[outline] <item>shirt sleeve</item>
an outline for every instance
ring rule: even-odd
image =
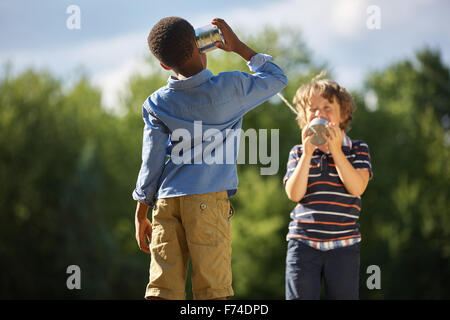
[[[169,136],[169,130],[161,120],[159,119],[146,108],[147,101],[143,108],[143,119],[145,124],[143,132],[142,158],[142,162],[137,181],[136,186],[132,194],[133,199],[151,206],[153,206],[155,199],[154,200],[159,184],[159,180],[163,171],[164,167],[166,152],[166,146]]]
[[[285,175],[283,179],[283,185],[285,186],[287,182],[287,181],[290,177],[295,169],[302,154],[302,150],[301,146],[297,145],[295,145],[290,151],[287,163],[287,170]]]
[[[270,61],[274,59],[271,56],[263,54],[255,54],[247,64],[250,70],[256,73],[252,74],[241,72],[237,72],[239,84],[240,99],[244,114],[245,113],[267,100],[271,97],[285,88],[288,82],[284,72],[275,64]]]
[[[370,179],[372,179],[373,175],[371,160],[369,148],[367,144],[363,141],[360,141],[357,145],[352,148],[354,148],[355,156],[354,160],[352,163],[353,167],[358,170],[359,169],[366,169],[369,171],[370,175]]]

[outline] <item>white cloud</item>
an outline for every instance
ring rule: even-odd
[[[360,35],[364,29],[365,25],[366,17],[366,10],[367,6],[365,1],[346,0],[342,0],[338,1],[333,1],[330,5],[330,14],[331,18],[329,27],[333,28],[334,32],[338,35],[342,37],[346,37],[353,38]]]
[[[288,0],[283,1],[274,1],[265,6],[256,7],[251,9],[233,9],[223,14],[231,24],[237,25],[247,30],[256,31],[264,24],[269,24],[275,26],[288,25],[300,27],[304,32],[306,37],[310,34],[315,35],[319,33],[323,34],[327,34],[331,36],[336,35],[347,37],[352,37],[360,33],[360,29],[365,28],[366,6],[367,0],[320,0],[316,1]]]
[[[361,70],[358,71],[356,65],[334,65],[334,62],[341,60],[343,56],[351,55],[349,44],[360,41],[366,32],[367,6],[369,5],[367,0],[322,0],[314,1],[287,0],[283,1],[273,1],[266,5],[248,9],[231,9],[227,12],[223,13],[223,17],[235,28],[242,32],[250,33],[260,31],[263,25],[267,24],[277,27],[288,25],[301,30],[305,42],[313,51],[314,55],[313,60],[319,62],[330,62],[338,81],[345,80],[344,84],[355,87],[361,79]],[[353,55],[358,54],[353,51]]]
[[[383,66],[394,61],[412,55],[413,51],[428,43],[442,48],[444,60],[450,63],[450,19],[446,18],[450,3],[445,1],[431,0],[390,1],[386,0],[320,0],[314,1],[292,0],[264,2],[250,9],[235,6],[216,14],[228,21],[233,28],[248,34],[260,31],[265,24],[276,26],[289,25],[301,29],[306,44],[313,50],[315,62],[328,62],[337,81],[351,89],[357,87],[361,82],[367,70]],[[134,32],[83,43],[76,43],[69,47],[64,46],[35,51],[4,51],[0,53],[0,61],[12,60],[15,66],[23,69],[28,66],[47,67],[59,76],[71,73],[76,67],[81,66],[92,76],[93,82],[103,89],[103,101],[110,109],[118,104],[117,94],[124,89],[129,77],[134,71],[141,72],[147,65],[143,60],[144,55],[149,55],[146,42],[147,30],[141,32]],[[367,7],[374,4],[381,8],[381,30],[368,30],[366,26]],[[188,18],[196,28],[206,24],[215,16],[202,14]],[[214,12],[214,6],[212,2],[210,12]]]
[[[148,74],[150,72],[149,65],[143,60],[147,51],[146,34],[138,33],[131,33],[116,36],[111,38],[103,39],[80,44],[69,47],[60,47],[34,51],[5,52],[0,55],[0,61],[5,61],[9,60],[14,61],[14,66],[24,69],[28,67],[41,68],[46,68],[60,76],[64,77],[74,72],[77,67],[81,67],[91,75],[93,83],[101,88],[102,92],[102,101],[107,108],[112,111],[117,111],[119,103],[118,97],[124,90],[127,84],[127,81],[133,73]]]
[[[132,57],[142,57],[147,49],[146,44],[146,35],[139,33],[130,33],[132,34],[119,35],[114,37],[81,43],[79,44],[75,43],[71,46],[53,47],[42,50],[12,51],[0,53],[0,60],[6,60],[9,58],[15,61],[18,65],[25,66],[31,65],[39,67],[43,67],[48,66],[56,71],[66,71],[74,66],[82,65],[87,66],[95,72],[102,71],[116,67],[117,64]]]
[[[103,72],[95,74],[92,80],[95,85],[99,86],[102,90],[102,104],[110,111],[120,114],[121,110],[121,102],[119,98],[124,94],[125,94],[128,87],[128,81],[133,74],[147,75],[151,73],[151,66],[142,59],[128,59],[113,67]]]
[[[337,81],[347,87],[356,88],[361,86],[365,73],[370,70],[382,67],[399,59],[410,58],[414,52],[427,44],[440,47],[443,53],[444,62],[450,63],[450,21],[446,16],[450,8],[450,2],[439,0],[420,0],[400,1],[378,0],[320,0],[314,1],[286,0],[271,2],[267,5],[245,10],[237,9],[231,9],[222,15],[234,26],[248,32],[258,32],[263,24],[267,23],[276,27],[283,25],[288,25],[299,28],[302,32],[304,40],[313,51],[315,61],[329,63]],[[366,22],[370,15],[366,11],[370,5],[376,5],[380,8],[381,30],[371,30],[367,28]]]

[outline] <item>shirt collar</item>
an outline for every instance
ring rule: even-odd
[[[192,88],[197,86],[205,82],[210,79],[213,75],[211,71],[206,69],[204,69],[198,73],[188,78],[179,80],[174,77],[175,76],[170,76],[167,81],[168,85],[168,87],[176,89],[181,89]]]
[[[351,149],[352,147],[352,142],[350,138],[351,137],[348,137],[345,133],[344,135],[342,145],[343,147],[347,147]]]

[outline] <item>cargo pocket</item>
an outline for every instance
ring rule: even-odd
[[[186,236],[188,242],[196,245],[213,246],[217,245],[219,216],[223,211],[221,203],[222,200],[199,198],[190,198],[188,199],[184,199],[184,205],[183,224],[185,228]]]

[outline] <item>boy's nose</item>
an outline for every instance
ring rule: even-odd
[[[321,113],[320,109],[317,109],[315,113],[316,118],[317,117],[320,117]]]

